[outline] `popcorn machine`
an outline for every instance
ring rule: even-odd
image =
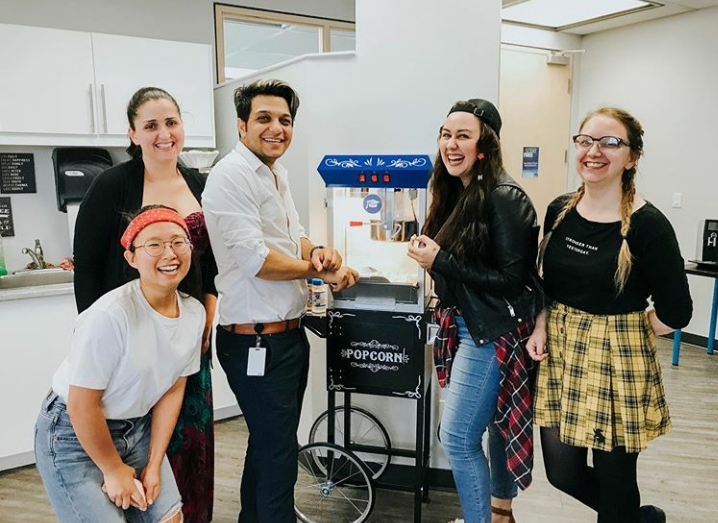
[[[379,310],[420,313],[424,311],[424,274],[414,261],[406,257],[407,243],[413,235],[418,235],[426,213],[426,189],[432,165],[426,156],[409,157],[389,156],[365,157],[332,157],[326,156],[318,169],[327,186],[328,236],[331,246],[339,251],[347,265],[359,271],[361,279],[357,285],[345,291],[333,294],[335,309]]]
[[[393,456],[413,458],[416,464],[413,482],[415,522],[421,521],[421,502],[428,499],[428,487],[425,473],[429,458],[431,352],[426,345],[427,325],[425,315],[428,299],[426,272],[407,256],[407,246],[412,236],[419,234],[426,215],[427,187],[432,168],[430,158],[425,155],[328,156],[323,157],[318,170],[327,187],[328,243],[342,255],[345,264],[359,271],[360,279],[353,287],[331,294],[325,319],[306,317],[308,328],[326,338],[328,409],[326,418],[328,443],[342,445],[346,450],[360,452],[363,458],[381,462],[383,472]],[[415,449],[393,448],[387,441],[377,446],[358,443],[350,438],[352,418],[357,414],[351,406],[351,394],[365,394],[414,400],[416,407]],[[342,427],[343,442],[335,439],[335,423]],[[336,407],[336,392],[343,392],[343,406]],[[377,486],[388,486],[375,477]],[[335,412],[342,417],[336,421]]]
[[[328,238],[330,245],[339,251],[345,264],[359,271],[360,279],[355,286],[333,294],[328,310],[327,346],[329,350],[328,386],[374,394],[411,397],[422,394],[426,332],[424,315],[427,298],[425,273],[407,254],[407,244],[413,235],[418,235],[425,218],[427,186],[432,167],[429,156],[325,156],[318,169],[327,187]]]

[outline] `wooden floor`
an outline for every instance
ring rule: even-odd
[[[687,346],[682,349],[680,368],[670,365],[670,343],[659,339],[659,354],[674,427],[672,432],[652,442],[639,459],[639,477],[643,503],[659,504],[667,513],[669,523],[718,523],[718,496],[715,489],[718,484],[718,355],[708,357],[703,349]],[[246,440],[246,427],[240,418],[217,423],[217,467],[215,513],[214,523],[235,523],[238,510],[238,485]],[[34,466],[20,469],[0,473],[0,523],[51,523],[56,521]],[[517,522],[522,523],[559,523],[595,521],[595,515],[572,499],[563,495],[548,485],[538,450],[534,484],[518,498],[514,505]],[[379,523],[413,523],[412,496],[405,493],[379,491],[375,508],[369,521]],[[461,514],[455,493],[431,491],[431,503],[424,505],[424,522],[442,523]]]

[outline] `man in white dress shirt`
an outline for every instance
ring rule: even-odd
[[[300,323],[307,297],[306,278],[321,278],[338,290],[353,285],[358,278],[357,272],[343,265],[338,251],[311,244],[302,227],[288,186],[288,171],[276,162],[290,146],[299,98],[290,86],[278,80],[261,80],[237,88],[234,98],[238,119],[239,143],[212,169],[202,198],[207,227],[218,268],[216,284],[220,297],[217,336],[217,355],[244,415],[250,434],[241,486],[239,523],[295,523],[293,490],[297,475],[297,444],[296,434],[309,365],[309,344]]]

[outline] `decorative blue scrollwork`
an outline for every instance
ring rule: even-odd
[[[360,167],[360,163],[356,160],[350,159],[340,161],[334,158],[329,158],[325,160],[325,164],[330,167],[352,168],[356,167]]]
[[[413,166],[416,167],[424,166],[426,163],[426,159],[419,157],[411,160],[406,160],[401,158],[393,159],[389,165],[389,168],[405,168]]]

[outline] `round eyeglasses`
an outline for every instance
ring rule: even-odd
[[[143,248],[147,254],[154,257],[158,257],[162,255],[165,249],[165,245],[169,244],[173,252],[177,254],[183,254],[189,251],[191,246],[191,241],[187,238],[176,237],[168,241],[164,241],[157,239],[149,239],[142,245],[132,246],[132,250]]]
[[[587,149],[593,146],[596,142],[601,150],[616,150],[623,146],[630,147],[630,144],[618,137],[612,136],[604,136],[600,138],[596,138],[583,134],[579,134],[572,137],[574,143],[577,148]]]

